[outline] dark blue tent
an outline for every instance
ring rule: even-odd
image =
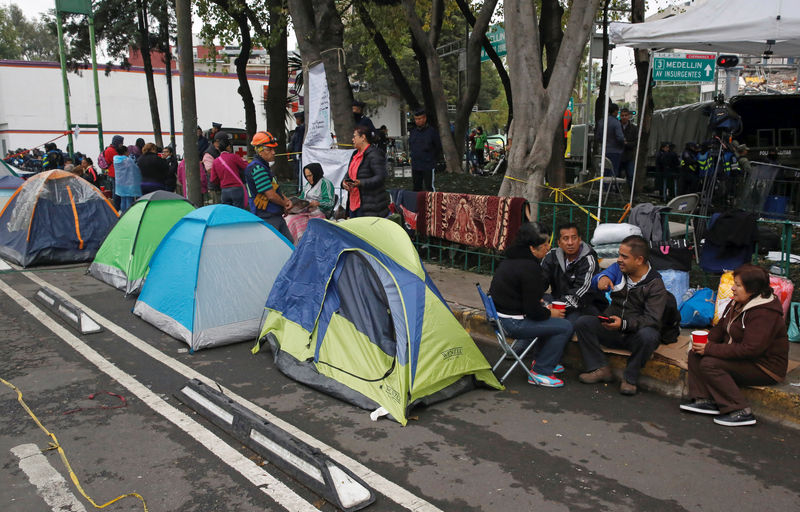
[[[54,263],[68,263],[92,260],[103,241],[116,222],[118,214],[111,204],[99,190],[81,178],[69,172],[56,170],[37,174],[29,179],[11,197],[0,212],[0,256],[25,267],[39,264]]]

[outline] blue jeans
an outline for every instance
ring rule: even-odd
[[[503,329],[509,337],[521,340],[531,340],[538,337],[537,344],[540,348],[532,372],[548,376],[552,375],[555,367],[561,359],[565,348],[573,334],[573,325],[565,319],[551,318],[541,321],[534,321],[527,318],[521,320],[506,318],[499,318]]]
[[[120,197],[120,207],[119,211],[122,213],[126,212],[132,205],[135,201],[136,198],[132,196],[117,196]]]

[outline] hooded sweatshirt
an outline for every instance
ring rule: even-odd
[[[737,307],[735,302],[731,301],[719,323],[711,329],[704,355],[725,359],[752,360],[760,369],[778,382],[783,381],[787,372],[788,360],[788,338],[780,301],[774,295],[768,298],[757,296],[753,298],[742,307]]]
[[[578,255],[573,261],[568,261],[565,252],[559,247],[554,248],[546,254],[542,261],[541,266],[546,282],[545,287],[550,286],[553,299],[566,302],[568,311],[578,310],[595,302],[603,308],[602,296],[592,289],[591,284],[593,276],[599,271],[599,267],[597,254],[588,244],[581,242]]]

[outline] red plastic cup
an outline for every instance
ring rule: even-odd
[[[552,309],[559,310],[565,310],[566,306],[566,303],[557,301],[555,301],[551,303]]]
[[[692,339],[693,343],[706,344],[708,340],[708,335],[709,335],[708,331],[703,331],[697,330],[699,331],[692,331],[691,336],[692,334]]]

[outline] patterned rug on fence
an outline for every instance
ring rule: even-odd
[[[526,202],[523,198],[509,197],[487,196],[457,193],[427,192],[420,192],[418,198],[418,207],[417,230],[420,234],[448,240],[470,246],[504,250],[516,234],[523,219],[523,213]]]

